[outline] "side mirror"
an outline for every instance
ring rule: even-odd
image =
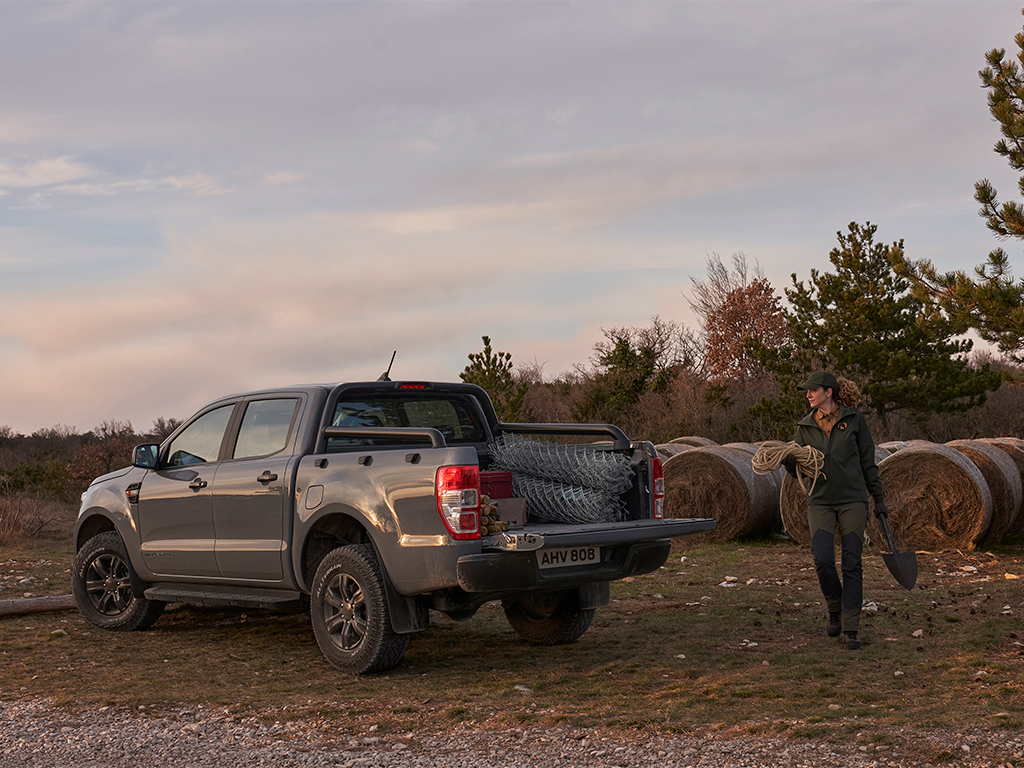
[[[143,444],[135,447],[133,454],[133,465],[140,468],[153,469],[157,467],[159,456],[159,445],[155,444]]]

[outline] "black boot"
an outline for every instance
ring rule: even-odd
[[[841,612],[829,612],[826,629],[828,637],[838,637],[842,631],[841,616]]]
[[[862,644],[858,637],[858,631],[845,631],[846,639],[846,645],[847,649],[854,650],[861,648]]]

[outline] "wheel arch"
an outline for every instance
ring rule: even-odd
[[[117,534],[120,538],[125,551],[126,564],[133,589],[136,595],[142,596],[147,586],[132,560],[132,552],[128,545],[130,540],[118,527],[115,521],[102,512],[98,511],[80,518],[76,526],[75,539],[75,550],[76,554],[89,540],[102,533],[112,532]]]
[[[75,548],[76,552],[88,541],[98,534],[110,531],[116,532],[124,539],[113,520],[99,512],[94,512],[80,519],[76,526],[75,539]]]
[[[301,589],[308,594],[312,592],[314,577],[321,562],[326,555],[337,547],[358,544],[364,544],[370,547],[379,565],[387,599],[391,623],[395,632],[403,634],[425,630],[429,625],[429,612],[426,600],[398,593],[392,582],[380,547],[373,534],[375,530],[353,510],[336,508],[316,518],[303,536],[302,548],[298,555],[299,560],[297,574]]]
[[[338,509],[319,516],[308,528],[304,534],[300,552],[297,573],[301,588],[307,593],[311,591],[313,580],[320,563],[329,552],[338,547],[353,544],[362,544],[371,542],[371,537],[364,522],[345,510]]]

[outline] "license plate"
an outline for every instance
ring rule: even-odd
[[[569,567],[577,565],[600,563],[600,547],[593,546],[591,547],[571,547],[542,549],[537,552],[538,562],[538,567],[542,569],[552,568]]]

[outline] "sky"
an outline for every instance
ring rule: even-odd
[[[999,245],[977,214],[973,183],[989,177],[1006,200],[1016,196],[1017,175],[991,149],[999,137],[977,74],[992,47],[1016,53],[1014,36],[1023,26],[1020,2],[644,2],[33,2],[0,2],[0,423],[24,434],[59,424],[87,431],[108,420],[130,421],[143,432],[159,417],[184,418],[219,395],[280,385],[377,379],[397,350],[392,379],[455,381],[486,335],[517,364],[540,365],[548,378],[587,363],[604,329],[647,325],[653,316],[694,326],[687,299],[708,258],[743,253],[781,292],[813,269],[827,272],[837,233],[853,221],[878,225],[877,241],[903,240],[909,257],[930,259],[943,269],[971,269]],[[1004,246],[1019,265],[1019,243]]]

